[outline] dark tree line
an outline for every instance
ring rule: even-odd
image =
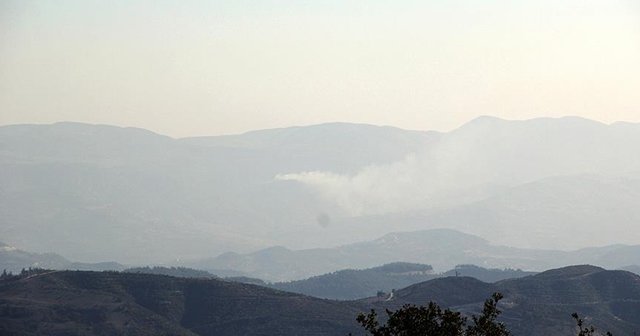
[[[11,271],[7,271],[5,268],[0,275],[0,280],[16,279],[29,277],[30,276],[39,274],[51,271],[46,269],[40,268],[34,268],[28,267],[30,268],[22,268],[21,272],[17,274],[14,275]]]

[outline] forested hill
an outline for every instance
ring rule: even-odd
[[[92,335],[229,335],[344,335],[357,329],[354,318],[360,310],[356,305],[318,299],[257,286],[213,279],[192,279],[148,274],[101,272],[55,271],[23,278],[18,278],[0,281],[0,335],[42,335],[46,334],[67,335],[73,334]]]
[[[451,277],[434,279],[397,290],[392,297],[371,298],[358,301],[340,301],[324,300],[253,285],[210,279],[178,278],[160,275],[106,272],[55,271],[0,279],[0,335],[80,334],[93,335],[134,334],[141,335],[345,335],[351,332],[357,336],[361,330],[354,321],[358,313],[372,309],[394,309],[408,303],[422,305],[432,301],[468,314],[477,313],[492,292],[501,292],[506,296],[499,307],[504,311],[501,319],[516,336],[575,335],[575,325],[570,313],[578,312],[601,330],[610,330],[616,335],[632,335],[640,329],[640,276],[624,271],[608,271],[594,266],[572,266],[518,279],[506,280],[491,284],[467,277]]]

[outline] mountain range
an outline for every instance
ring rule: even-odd
[[[71,261],[55,253],[35,253],[22,250],[0,242],[0,269],[15,273],[28,268],[41,268],[57,270],[67,270],[122,271],[192,277],[196,274],[205,277],[218,277],[241,282],[265,285],[284,290],[320,297],[339,299],[355,299],[374,294],[377,290],[387,290],[438,277],[460,275],[473,277],[486,282],[493,282],[509,278],[519,277],[549,268],[585,262],[611,269],[621,269],[640,274],[640,246],[626,245],[616,245],[570,251],[524,249],[495,245],[479,237],[448,229],[435,229],[415,232],[391,233],[375,240],[332,248],[297,250],[290,250],[283,247],[274,247],[247,254],[226,253],[216,257],[177,263],[174,267],[159,266],[130,268],[115,262],[84,263]],[[394,265],[400,268],[417,268],[422,271],[395,272]]]
[[[258,131],[229,136],[176,139],[139,129],[74,123],[43,125],[13,125],[0,127],[0,239],[20,249],[40,253],[55,252],[73,261],[92,262],[111,260],[124,264],[174,263],[214,256],[230,251],[243,254],[278,245],[294,250],[335,247],[373,240],[391,232],[418,231],[436,228],[455,229],[482,237],[496,245],[567,251],[592,246],[639,243],[640,156],[640,125],[627,123],[604,124],[575,117],[511,121],[482,116],[448,133],[411,131],[388,127],[338,123]],[[437,266],[435,261],[398,258],[354,265],[341,265],[299,275],[316,275],[343,268],[370,267],[392,261],[423,262]],[[281,278],[300,278],[295,273]]]
[[[249,276],[271,281],[287,281],[304,279],[343,269],[362,269],[399,261],[431,265],[436,272],[444,272],[452,269],[461,264],[472,264],[487,268],[507,268],[537,271],[585,262],[611,269],[617,269],[630,265],[640,264],[640,245],[615,245],[582,249],[569,251],[517,248],[492,244],[488,241],[476,236],[449,229],[433,229],[424,231],[389,233],[375,240],[345,245],[333,248],[325,248],[292,250],[281,247],[274,247],[246,254],[226,253],[219,256],[186,263],[186,266],[207,270],[220,269],[233,269]]]

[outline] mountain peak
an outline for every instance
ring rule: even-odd
[[[398,241],[403,241],[418,240],[422,242],[427,241],[432,241],[436,242],[443,241],[451,242],[456,241],[456,242],[465,241],[480,243],[489,243],[482,238],[452,229],[442,228],[436,228],[438,229],[433,229],[410,232],[398,232],[388,233],[375,241],[379,243],[386,243]]]
[[[493,125],[493,124],[509,122],[510,120],[488,115],[481,115],[469,121],[463,125],[463,127],[469,125]]]

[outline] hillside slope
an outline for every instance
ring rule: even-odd
[[[575,335],[575,325],[570,313],[577,312],[601,330],[609,330],[616,335],[632,335],[640,329],[640,276],[624,271],[609,271],[593,266],[573,266],[544,272],[536,275],[489,284],[469,277],[455,277],[439,278],[396,290],[391,297],[375,297],[357,301],[339,301],[323,300],[262,287],[210,279],[175,278],[157,275],[104,272],[52,272],[27,277],[0,280],[0,335],[39,335],[44,334],[103,335],[124,334],[147,335],[345,335],[351,332],[358,336],[362,331],[354,321],[358,313],[371,309],[397,309],[405,303],[423,305],[431,301],[470,314],[479,313],[484,300],[497,290],[506,296],[499,306],[504,312],[500,318],[516,336]]]
[[[39,335],[46,334],[113,335],[117,334],[160,335],[317,335],[345,334],[357,328],[353,317],[359,312],[354,306],[292,294],[258,286],[216,280],[189,279],[155,275],[123,273],[65,272],[55,272],[22,279],[0,281],[0,333],[4,335]]]
[[[397,308],[406,303],[421,304],[432,300],[468,313],[478,313],[485,298],[493,292],[502,292],[505,297],[500,306],[503,311],[502,318],[514,335],[541,336],[546,335],[575,335],[575,324],[570,315],[576,311],[590,323],[602,330],[609,330],[615,335],[631,335],[635,332],[640,332],[640,290],[640,276],[624,271],[608,271],[598,267],[583,265],[551,270],[523,278],[506,280],[493,284],[484,283],[472,278],[462,277],[442,278],[414,285],[397,291],[391,301],[379,301],[376,305],[380,308]]]
[[[402,288],[412,284],[432,279],[436,276],[430,265],[403,263],[392,263],[368,269],[358,270],[351,269],[344,270],[296,281],[273,283],[271,287],[290,292],[301,293],[312,296],[322,298],[345,300],[351,300],[363,298],[374,295],[379,291],[389,292],[393,289]]]

